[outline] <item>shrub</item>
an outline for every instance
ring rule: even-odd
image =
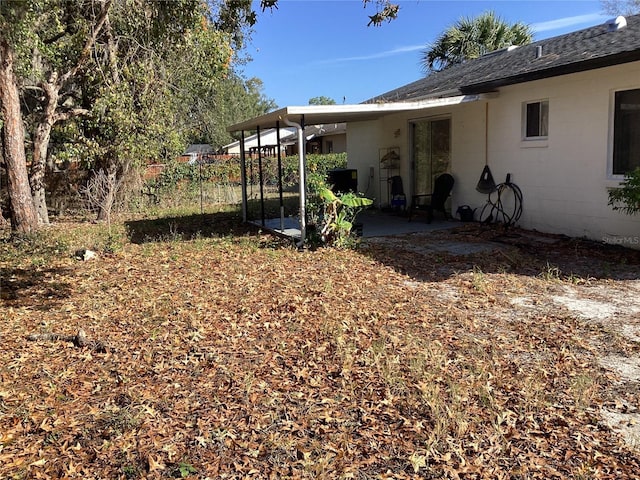
[[[624,180],[619,187],[609,189],[609,200],[608,205],[612,206],[613,210],[619,210],[627,214],[632,215],[640,212],[640,168],[637,168],[633,171],[626,174]]]

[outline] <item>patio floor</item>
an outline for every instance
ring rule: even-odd
[[[460,222],[456,220],[446,220],[441,218],[437,218],[430,224],[426,223],[424,216],[417,215],[411,222],[406,216],[398,214],[385,212],[378,210],[368,210],[358,215],[357,221],[363,225],[362,236],[365,238],[407,234],[442,230],[460,226]],[[295,238],[300,238],[300,231],[298,219],[295,217],[286,217],[282,218],[266,219],[264,225],[259,221],[250,222],[256,225],[263,227],[277,234]]]
[[[358,217],[358,221],[363,224],[363,237],[377,237],[443,230],[460,226],[460,222],[456,220],[446,220],[442,218],[435,218],[431,224],[427,223],[424,215],[417,215],[410,222],[406,216],[397,214],[384,212],[379,210],[369,210],[361,213]]]
[[[500,244],[493,242],[476,241],[470,242],[454,238],[435,238],[431,241],[424,242],[424,236],[428,237],[430,232],[446,231],[465,224],[455,219],[446,220],[441,217],[436,217],[431,224],[426,223],[426,216],[418,215],[411,221],[404,215],[376,210],[368,210],[359,214],[357,221],[363,225],[362,234],[363,240],[370,244],[392,244],[396,247],[403,246],[407,251],[434,252],[444,252],[456,255],[465,255],[498,250],[502,248]],[[252,223],[273,232],[296,240],[300,238],[300,231],[297,217],[286,217],[282,219],[267,219],[263,225],[258,221]]]

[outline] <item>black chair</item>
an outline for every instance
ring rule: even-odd
[[[427,194],[413,195],[411,205],[409,211],[409,222],[411,220],[414,210],[426,210],[427,214],[427,223],[432,223],[434,211],[443,212],[445,219],[451,218],[445,208],[445,203],[451,193],[454,183],[454,179],[452,175],[445,173],[436,178],[434,184],[433,193]]]

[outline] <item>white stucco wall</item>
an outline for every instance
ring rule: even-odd
[[[341,153],[346,152],[346,135],[343,133],[335,135],[327,135],[322,137],[323,147],[322,146],[323,152],[328,153],[328,142],[331,142],[333,147],[332,153]]]
[[[369,198],[378,199],[378,186],[379,178],[377,170],[379,142],[379,133],[381,129],[381,122],[373,121],[367,122],[356,122],[347,124],[347,159],[349,168],[356,168],[358,172],[358,190]],[[374,167],[375,174],[373,178],[370,177],[370,167]]]
[[[640,218],[614,212],[608,204],[608,188],[618,185],[618,181],[608,176],[610,114],[613,90],[640,88],[640,61],[630,64],[553,78],[501,89],[499,97],[489,103],[489,164],[497,181],[503,181],[506,174],[511,173],[513,182],[519,185],[524,195],[524,209],[520,224],[524,227],[605,241],[620,237],[637,238],[640,234]],[[521,112],[522,102],[549,99],[549,141],[529,142],[521,140]]]
[[[523,192],[524,200],[520,226],[545,232],[619,243],[640,249],[640,217],[614,212],[608,204],[608,188],[618,185],[618,180],[608,176],[610,107],[614,90],[640,88],[640,61],[634,63],[574,74],[502,88],[496,97],[488,100],[488,162],[497,183],[504,182],[507,172]],[[430,109],[419,114],[390,116],[375,122],[352,123],[348,125],[348,155],[350,167],[358,168],[359,189],[364,192],[367,185],[369,166],[375,166],[376,177],[371,183],[368,194],[373,198],[381,195],[377,166],[379,148],[400,146],[402,162],[401,174],[408,194],[411,188],[411,166],[409,138],[409,122],[414,119],[449,115],[452,123],[451,172],[456,180],[452,197],[452,210],[463,204],[481,208],[487,197],[474,190],[484,165],[485,149],[485,111],[487,100],[455,106]],[[547,141],[522,141],[522,102],[549,100],[549,135]]]

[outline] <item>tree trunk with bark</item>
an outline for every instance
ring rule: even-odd
[[[4,142],[3,138],[4,134],[4,130],[0,122],[0,194],[2,191],[2,175],[1,171],[5,164],[4,157]],[[1,198],[0,196],[0,227],[6,226],[7,221],[4,217],[2,209]]]
[[[47,163],[47,155],[51,132],[53,126],[56,121],[56,111],[58,104],[60,86],[56,85],[57,76],[54,72],[50,81],[41,83],[45,96],[44,112],[40,121],[37,125],[34,135],[33,158],[30,177],[33,199],[40,223],[45,224],[49,224],[48,211],[46,200],[45,178]]]
[[[45,178],[47,163],[47,155],[52,127],[58,122],[67,120],[72,117],[89,114],[89,110],[78,108],[63,112],[58,112],[58,103],[61,89],[73,78],[89,59],[97,38],[108,19],[108,14],[111,4],[111,0],[101,1],[102,8],[92,29],[88,32],[84,45],[77,62],[71,69],[61,75],[54,71],[46,81],[42,81],[40,85],[44,92],[45,98],[44,111],[34,133],[34,143],[33,160],[30,178],[34,204],[41,223],[49,224],[48,211],[46,201]]]
[[[4,146],[4,156],[7,172],[11,222],[13,230],[20,233],[30,233],[36,231],[38,227],[38,217],[34,205],[29,184],[24,143],[25,138],[20,105],[19,91],[14,69],[14,51],[5,38],[0,38],[0,100],[4,121],[4,130],[3,134]]]

